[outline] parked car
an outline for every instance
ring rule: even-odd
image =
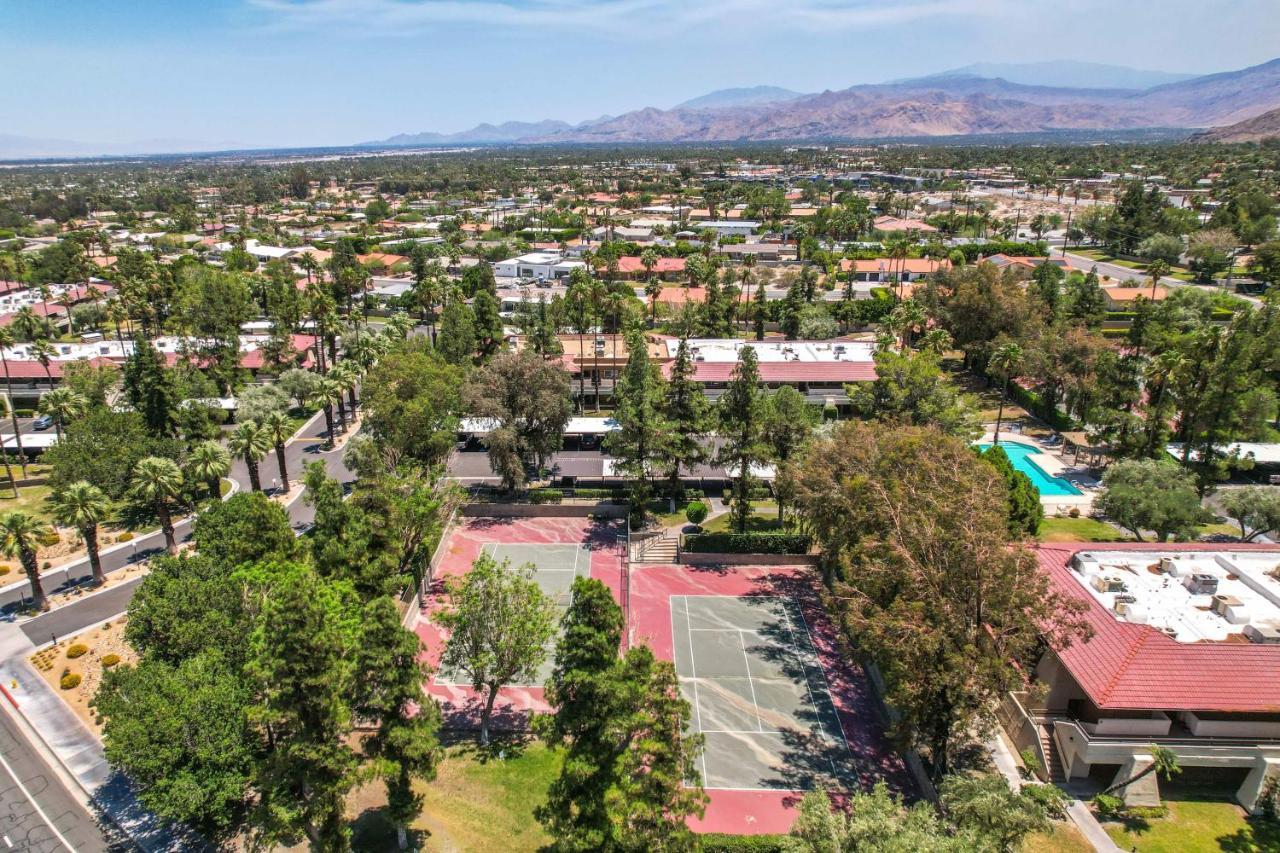
[[[54,425],[54,420],[52,416],[48,415],[42,415],[37,417],[33,423],[33,429],[39,431],[47,430]]]

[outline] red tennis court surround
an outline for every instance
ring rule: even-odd
[[[598,522],[585,518],[469,518],[453,530],[445,544],[446,551],[437,570],[436,582],[416,629],[426,648],[425,659],[434,668],[438,665],[444,642],[444,635],[430,617],[442,604],[444,579],[466,573],[480,554],[486,550],[500,558],[510,556],[513,566],[526,559],[537,563],[538,545],[558,546],[553,551],[562,551],[564,546],[577,545],[583,550],[583,560],[575,572],[604,582],[619,599],[625,530],[615,521]],[[524,726],[531,711],[549,711],[542,686],[514,686],[501,689],[494,713],[493,726],[499,729],[518,729]],[[465,726],[477,720],[481,706],[475,690],[433,674],[426,687],[428,694],[439,700],[447,725]]]
[[[675,663],[683,691],[694,704],[693,728],[707,733],[707,754],[699,768],[707,781],[709,804],[704,818],[692,823],[700,832],[763,833],[788,831],[803,791],[818,785],[836,790],[870,786],[883,779],[898,791],[909,790],[905,768],[881,730],[866,675],[842,661],[832,626],[820,604],[817,579],[811,567],[710,567],[643,565],[631,567],[629,584],[624,576],[625,532],[619,522],[572,518],[472,518],[450,533],[428,605],[417,626],[429,663],[437,666],[445,638],[430,617],[442,604],[443,579],[466,573],[481,552],[538,565],[537,582],[560,599],[573,577],[587,575],[605,583],[622,602],[625,583],[631,603],[627,629],[630,644],[648,643],[659,658]],[[439,702],[449,725],[468,726],[477,722],[481,704],[475,691],[452,676],[436,673],[425,688]],[[538,683],[501,689],[495,711],[494,728],[523,729],[531,712],[550,710]],[[673,653],[677,634],[684,651]],[[781,629],[771,632],[769,613]]]
[[[633,566],[630,583],[632,609],[630,631],[634,643],[648,643],[660,658],[678,661],[672,644],[676,633],[688,640],[689,628],[673,626],[673,597],[679,614],[688,597],[707,599],[790,600],[799,611],[808,637],[806,643],[822,672],[814,677],[829,696],[838,720],[841,738],[829,754],[844,761],[839,771],[853,785],[866,788],[883,779],[900,792],[909,787],[905,767],[881,730],[867,679],[860,669],[846,665],[839,653],[833,628],[819,602],[817,580],[811,567],[751,567]],[[725,787],[708,788],[710,801],[704,818],[693,825],[701,831],[740,833],[787,832],[795,818],[795,808],[807,785],[741,791]],[[805,776],[805,755],[793,754],[782,759],[798,765],[795,775],[780,767],[782,778]],[[724,742],[708,736],[708,747],[723,751],[729,747]],[[715,646],[706,646],[704,652],[713,652]],[[824,697],[818,697],[818,704],[826,705]]]

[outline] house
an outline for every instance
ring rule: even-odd
[[[741,350],[748,347],[755,350],[762,386],[772,390],[788,384],[800,391],[811,404],[847,407],[850,403],[844,386],[851,383],[873,381],[877,376],[874,361],[874,341],[812,341],[717,339],[689,339],[689,344],[695,367],[694,378],[702,385],[707,396],[715,400],[723,394],[738,363]],[[675,358],[679,345],[679,338],[654,335],[665,347],[664,370],[669,373],[669,364]]]
[[[761,226],[761,222],[749,220],[729,220],[708,220],[694,223],[690,226],[700,231],[711,230],[719,236],[740,236],[744,237],[754,235]]]
[[[669,281],[678,280],[684,276],[686,263],[685,258],[676,258],[660,257],[653,268],[652,275],[660,280]],[[618,272],[620,278],[632,280],[641,280],[649,278],[649,274],[638,256],[623,256],[618,259]],[[596,265],[598,270],[606,270],[608,265],[597,260]]]
[[[591,233],[596,240],[602,241],[607,239],[634,243],[651,242],[654,238],[652,227],[632,226],[600,226],[593,229]]]
[[[983,262],[991,263],[1001,269],[1012,267],[1033,271],[1041,265],[1046,263],[1059,268],[1065,273],[1076,271],[1064,257],[1012,256],[1000,253],[983,258]]]
[[[937,232],[936,228],[921,220],[901,218],[885,215],[875,218],[872,231],[888,233],[910,232],[929,233]]]
[[[1009,696],[999,716],[1016,747],[1034,751],[1055,782],[1093,775],[1123,781],[1150,764],[1152,743],[1176,752],[1180,766],[1202,768],[1234,787],[1236,800],[1253,810],[1268,779],[1280,778],[1280,547],[1273,545],[1084,543],[1040,546],[1036,552],[1039,567],[1055,592],[1081,602],[1091,637],[1065,645],[1050,642],[1035,665],[1032,689]],[[1129,805],[1157,805],[1160,800],[1156,773],[1123,790]]]
[[[1107,310],[1114,311],[1131,310],[1139,297],[1154,301],[1161,301],[1167,297],[1167,289],[1162,286],[1131,287],[1118,286],[1101,288],[1106,304]]]
[[[494,269],[495,277],[552,280],[568,278],[573,270],[579,268],[586,269],[586,263],[576,260],[566,260],[560,252],[533,252],[531,253],[496,263]]]
[[[840,271],[847,273],[852,281],[884,283],[893,280],[904,282],[915,281],[940,271],[950,270],[951,265],[949,259],[936,260],[925,258],[878,258],[865,260],[853,260],[845,259],[840,262]]]

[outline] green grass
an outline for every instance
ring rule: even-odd
[[[537,850],[552,840],[533,817],[533,810],[545,800],[547,790],[559,771],[560,755],[536,740],[521,745],[497,739],[489,750],[481,752],[470,739],[447,747],[435,781],[419,788],[425,797],[423,812],[414,826],[432,833],[422,848],[427,851],[500,849],[505,853]],[[505,752],[505,758],[497,758],[500,751]]]
[[[8,487],[6,482],[0,489],[0,513],[19,510],[34,516],[47,523],[52,523],[52,518],[48,510],[45,500],[51,492],[51,487],[45,485],[21,487],[17,499],[13,497],[12,490]],[[15,467],[15,474],[19,473]]]
[[[1064,518],[1048,517],[1042,522],[1038,537],[1041,542],[1100,542],[1129,540],[1131,536],[1106,523],[1088,517],[1074,518]]]
[[[791,529],[787,524],[779,525],[777,518],[777,504],[770,501],[753,501],[753,507],[754,513],[748,520],[746,528],[748,532],[775,532]],[[731,516],[728,512],[710,520],[703,525],[703,531],[711,533],[734,532],[731,525]]]
[[[1121,822],[1106,821],[1102,825],[1118,846],[1125,850],[1133,849],[1143,853],[1207,853],[1221,851],[1236,853],[1249,853],[1280,850],[1280,825],[1255,818],[1249,818],[1241,807],[1232,802],[1206,799],[1165,799],[1169,814],[1163,818],[1132,819]]]
[[[1053,829],[1050,833],[1039,833],[1029,836],[1022,845],[1022,853],[1092,853],[1093,848],[1071,822],[1055,822]]]

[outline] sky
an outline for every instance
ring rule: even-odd
[[[355,144],[404,132],[464,130],[482,121],[560,119],[573,122],[650,106],[663,108],[719,88],[768,84],[810,92],[927,74],[977,62],[1025,62],[1071,59],[1187,73],[1209,73],[1257,64],[1280,56],[1280,15],[1275,0],[703,0],[73,0],[4,0],[0,28],[0,134],[111,144],[158,140],[192,142],[211,147]]]

